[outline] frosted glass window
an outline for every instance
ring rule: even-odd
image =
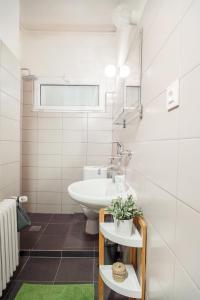
[[[77,106],[82,107],[86,106],[91,107],[95,106],[95,107],[99,105],[99,86],[97,85],[67,85],[47,84],[41,84],[40,87],[40,105],[43,106],[66,107],[70,107]]]
[[[140,96],[140,87],[138,86],[126,86],[126,105],[127,107],[131,107],[138,106],[139,104],[140,98],[139,100]]]

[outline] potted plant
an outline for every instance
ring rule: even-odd
[[[118,197],[118,198],[113,200],[111,204],[106,210],[108,213],[112,214],[113,218],[114,218],[115,228],[116,233],[123,236],[130,236],[132,235],[133,227],[133,220],[135,217],[142,216],[143,214],[141,210],[136,205],[132,195],[130,195],[125,199],[120,198],[122,197]]]

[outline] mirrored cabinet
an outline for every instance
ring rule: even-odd
[[[128,107],[137,107],[140,100],[140,86],[125,86],[125,92],[124,90],[125,96],[125,100],[124,98],[125,104],[125,106]]]
[[[142,63],[142,30],[136,32],[131,45],[126,62],[126,64],[129,68],[130,72],[129,76],[125,79],[119,77],[116,82],[116,93],[114,101],[113,118],[113,125],[122,125],[124,129],[132,121],[137,118],[140,119],[142,118],[141,87]]]

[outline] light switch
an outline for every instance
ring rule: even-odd
[[[178,107],[179,105],[179,80],[177,80],[173,82],[167,89],[166,96],[166,100],[167,110],[169,111],[173,109]]]

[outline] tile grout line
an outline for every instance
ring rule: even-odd
[[[60,261],[58,265],[57,271],[55,272],[54,281],[53,279],[53,284],[55,284],[55,281],[57,277],[58,271],[59,271],[62,260],[62,257],[60,257]]]
[[[159,236],[161,236],[162,240],[164,243],[166,247],[169,251],[172,255],[173,253],[174,259],[174,265],[177,261],[178,263],[183,269],[187,275],[191,280],[196,287],[198,289],[199,289],[198,284],[197,284],[195,279],[191,275],[188,270],[182,262],[177,255],[177,253],[173,250],[175,249],[170,248],[170,247],[164,238],[160,235],[160,233],[153,223],[147,218],[145,219],[147,219],[154,230]]]
[[[37,250],[38,249],[34,249],[34,248],[41,239],[43,236],[44,232],[49,224],[50,224],[50,220],[52,219],[54,214],[53,213],[51,217],[50,217],[48,222],[46,223],[44,224],[46,224],[44,228],[41,233],[41,234],[36,241],[31,249],[29,249],[29,251],[33,250]],[[38,223],[42,224],[39,222],[38,222]]]
[[[28,256],[22,268],[16,277],[15,279],[16,281],[19,275],[20,275],[22,271],[25,267],[30,258],[30,256]],[[19,267],[19,266],[18,265],[18,267]]]
[[[32,256],[32,252],[44,252],[42,251],[49,253],[50,256],[59,258],[62,257],[70,257],[80,258],[84,257],[93,258],[95,257],[95,253],[96,249],[95,245],[96,245],[94,240],[93,243],[92,248],[84,248],[78,249],[75,247],[64,249],[36,249],[36,244],[37,246],[38,242],[42,240],[44,236],[45,229],[46,229],[48,225],[52,225],[55,224],[57,225],[68,224],[68,222],[60,223],[51,223],[55,214],[51,214],[51,215],[49,218],[47,223],[42,223],[45,225],[40,236],[39,236],[34,245],[31,249],[28,249],[29,253],[29,255],[27,256],[33,257],[40,257],[38,256],[44,257],[48,257],[48,255],[42,256],[44,255],[34,255]],[[51,253],[54,252],[58,252],[58,250],[61,255],[51,256]],[[70,255],[65,256],[64,254],[65,250],[67,253],[69,250],[70,254]],[[76,254],[73,257],[72,254],[73,250]],[[42,224],[38,221],[36,222],[33,223],[37,223]],[[83,221],[79,224],[84,224],[84,221]],[[28,250],[26,249],[20,249],[26,251]],[[84,256],[84,252],[86,252],[85,254]]]
[[[157,48],[156,54],[152,57],[147,65],[144,69],[144,72],[146,72],[151,66],[154,62],[157,56],[159,56],[159,55],[162,50],[166,45],[168,41],[175,31],[179,29],[179,42],[181,42],[181,37],[182,25],[184,17],[185,17],[191,8],[193,4],[193,1],[191,1],[191,2],[187,8],[182,14],[182,15],[180,14],[177,21],[173,28],[168,34],[165,39],[161,44],[159,48],[158,50]],[[155,17],[158,17],[159,13],[159,9],[158,11],[158,15]],[[153,26],[155,19],[152,23]],[[149,31],[147,36],[149,37]],[[180,11],[178,12],[180,13]]]
[[[196,209],[181,199],[176,195],[171,192],[154,181],[149,177],[148,177],[141,172],[142,171],[135,169],[131,169],[133,170],[129,172],[129,173],[133,171],[137,172],[138,173],[143,176],[146,180],[153,184],[157,187],[161,189],[163,191],[168,194],[172,197],[178,200],[183,204],[193,210],[197,213],[200,214],[200,211]]]
[[[95,257],[93,257],[93,283],[94,285],[95,277]]]

